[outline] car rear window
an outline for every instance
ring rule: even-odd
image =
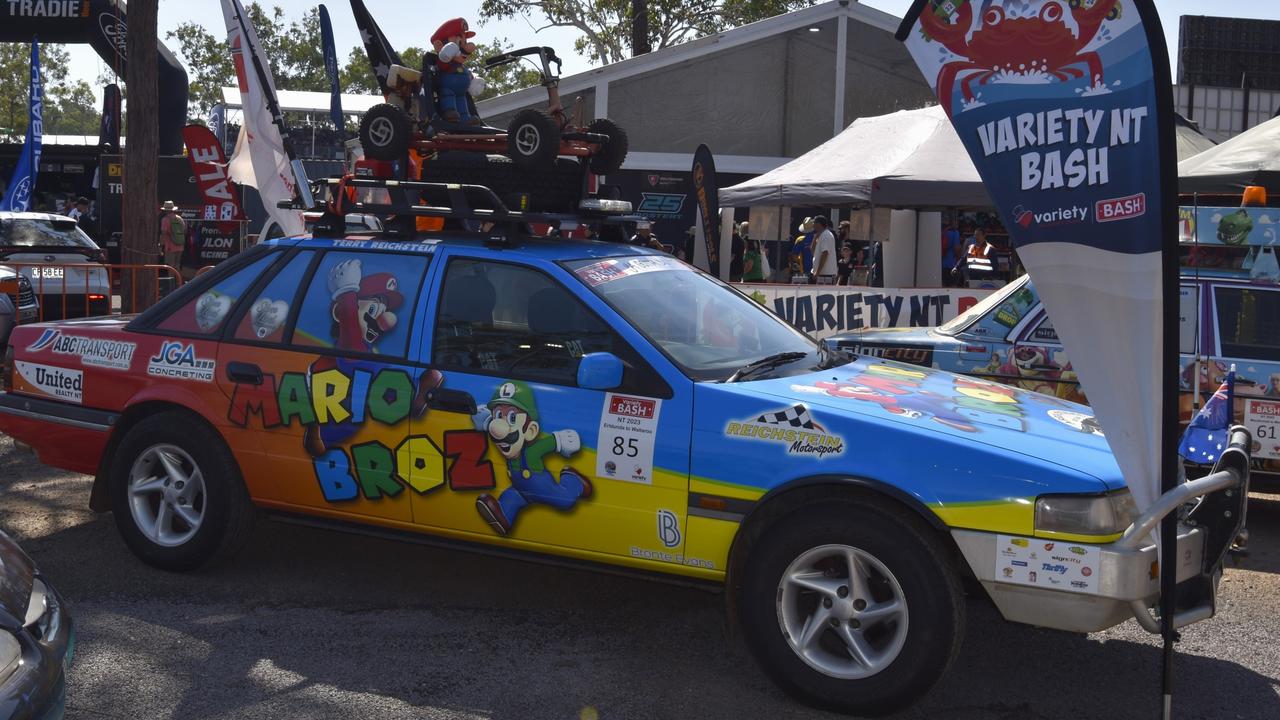
[[[30,219],[17,218],[0,221],[0,243],[4,246],[29,247],[61,247],[98,249],[93,240],[76,225],[75,221],[70,219],[62,220]]]
[[[1216,287],[1216,307],[1221,353],[1225,358],[1267,361],[1273,362],[1280,361],[1280,291],[1257,288]]]

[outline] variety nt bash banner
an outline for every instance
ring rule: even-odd
[[[945,323],[976,304],[993,291],[989,290],[935,288],[884,288],[824,286],[797,286],[770,284],[743,284],[736,287],[797,328],[819,339],[864,329],[895,327],[931,327]]]
[[[1139,507],[1144,510],[1160,495],[1163,403],[1164,349],[1164,247],[1172,244],[1176,263],[1176,212],[1165,178],[1174,171],[1170,128],[1163,126],[1173,117],[1167,63],[1158,19],[1148,0],[916,0],[898,32],[947,112],[981,175],[1065,345]],[[1160,66],[1153,59],[1152,40],[1159,42]]]

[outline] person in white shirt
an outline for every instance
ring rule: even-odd
[[[834,235],[830,229],[830,221],[824,216],[818,216],[813,218],[815,237],[813,248],[813,275],[817,284],[833,284],[837,271],[838,258],[836,251]]]

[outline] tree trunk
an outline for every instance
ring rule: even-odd
[[[648,9],[648,0],[632,0],[632,51],[633,57],[649,53],[651,49],[649,36]]]
[[[159,147],[158,127],[157,32],[158,0],[130,0],[128,8],[127,53],[129,60],[126,73],[128,129],[122,209],[123,219],[122,262],[126,266],[159,263],[158,163]],[[139,312],[155,302],[157,282],[150,270],[121,270],[121,307],[123,312]]]

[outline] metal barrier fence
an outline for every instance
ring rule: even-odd
[[[179,270],[171,266],[158,264],[42,263],[25,263],[3,262],[5,266],[10,267],[29,280],[34,298],[40,306],[35,316],[36,321],[140,312],[182,285],[184,281]],[[26,306],[26,298],[17,298],[19,319],[23,318]]]

